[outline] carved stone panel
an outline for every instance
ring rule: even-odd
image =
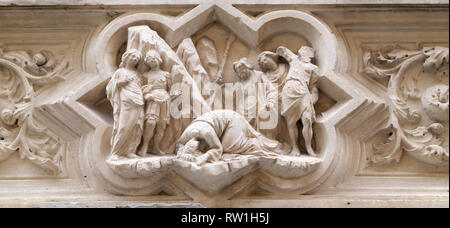
[[[85,9],[69,5],[67,12],[58,6],[46,6],[41,9],[48,14],[44,19],[28,14],[31,9],[24,7],[0,7],[0,52],[0,193],[0,206],[48,206],[50,201],[60,206],[69,203],[68,194],[83,206],[104,206],[164,202],[199,204],[209,207],[262,206],[266,207],[337,206],[448,206],[449,124],[449,94],[448,5],[435,4],[410,12],[407,5],[402,7],[382,5],[378,9],[354,4],[354,9],[323,4],[313,5],[299,3],[291,5],[225,3],[213,1],[199,4],[145,4],[138,8],[119,4],[104,8],[95,6]],[[29,184],[15,196],[23,181]],[[386,204],[380,204],[380,195],[386,196]],[[419,201],[410,201],[418,195],[424,197]],[[415,23],[418,16],[424,19],[424,23]],[[55,21],[68,17],[61,24]],[[23,16],[16,24],[11,21]]]

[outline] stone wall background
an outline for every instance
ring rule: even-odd
[[[352,134],[353,129],[349,127],[341,132],[343,143],[342,152],[334,165],[334,170],[311,191],[304,194],[280,190],[267,185],[272,181],[282,185],[292,184],[258,173],[239,180],[239,184],[218,194],[208,194],[172,172],[162,178],[154,186],[141,186],[151,189],[151,193],[139,196],[112,194],[107,180],[99,180],[95,170],[90,170],[97,164],[88,159],[98,139],[92,131],[95,127],[81,119],[83,113],[98,112],[101,119],[104,114],[100,109],[87,109],[77,116],[71,113],[74,107],[87,106],[99,101],[92,100],[101,89],[90,87],[99,75],[92,62],[87,62],[91,44],[103,28],[116,19],[139,13],[156,13],[175,20],[184,16],[200,5],[214,4],[214,1],[127,1],[82,0],[78,1],[27,0],[11,1],[0,1],[0,47],[11,51],[24,50],[34,53],[44,50],[50,50],[58,56],[69,59],[71,70],[62,81],[36,88],[35,104],[37,121],[45,125],[53,139],[66,142],[67,149],[62,172],[55,176],[23,158],[17,152],[0,163],[0,207],[113,207],[117,206],[136,207],[196,207],[200,205],[208,207],[448,207],[449,197],[448,166],[436,166],[423,163],[404,153],[399,162],[381,166],[371,166],[365,161],[369,147],[359,134]],[[361,74],[363,51],[391,45],[410,50],[418,50],[426,46],[439,46],[448,47],[449,10],[448,1],[440,0],[360,1],[346,0],[324,1],[287,0],[274,2],[268,1],[221,1],[225,5],[234,7],[253,20],[269,12],[283,9],[298,10],[314,16],[327,25],[337,38],[338,46],[337,55],[339,60],[334,73],[370,102],[383,103],[382,86]],[[375,106],[369,104],[359,106],[363,117],[376,119]],[[366,126],[367,132],[376,131],[377,126],[370,121]],[[133,185],[134,179],[122,185]]]

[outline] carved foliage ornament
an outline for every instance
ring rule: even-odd
[[[33,116],[33,111],[35,104],[36,90],[42,86],[51,83],[63,80],[62,76],[71,72],[68,60],[64,58],[62,61],[58,61],[50,51],[42,51],[31,56],[28,52],[22,51],[6,51],[0,48],[0,161],[6,160],[12,154],[18,152],[22,159],[27,159],[39,166],[58,175],[62,170],[62,160],[66,147],[49,136],[47,129],[39,124]]]
[[[448,139],[449,97],[448,75],[449,71],[449,49],[445,47],[426,47],[418,51],[408,51],[396,48],[389,47],[376,51],[369,51],[364,53],[364,73],[373,78],[379,80],[388,79],[387,90],[387,102],[390,114],[388,122],[377,134],[373,146],[375,153],[370,157],[370,161],[375,164],[384,164],[400,160],[403,151],[424,162],[435,165],[448,165],[449,153]]]

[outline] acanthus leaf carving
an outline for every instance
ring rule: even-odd
[[[0,107],[0,162],[6,159],[15,152],[19,153],[21,159],[27,159],[33,163],[45,169],[51,171],[55,176],[63,171],[63,159],[66,148],[65,143],[59,142],[48,134],[48,130],[39,123],[33,116],[35,100],[35,90],[34,86],[41,86],[62,80],[64,76],[72,71],[68,60],[57,61],[51,52],[45,51],[35,54],[32,58],[27,51],[12,51],[6,52],[0,49],[0,80],[2,84],[0,87],[0,99],[5,100]]]
[[[7,60],[21,67],[27,74],[23,75],[33,84],[38,86],[56,82],[64,80],[63,75],[66,75],[72,71],[68,58],[64,57],[60,59],[54,55],[51,51],[43,50],[33,55],[26,51],[10,51],[0,50],[0,58]]]
[[[363,73],[375,79],[388,78],[386,101],[389,106],[390,115],[386,127],[380,129],[375,138],[379,138],[378,143],[373,143],[374,153],[369,159],[372,163],[381,165],[394,161],[399,162],[403,151],[424,162],[436,165],[448,165],[449,154],[448,149],[448,83],[441,77],[448,74],[448,47],[425,47],[420,51],[404,51],[399,49],[387,48],[376,51],[368,51],[363,54]],[[425,77],[434,77],[435,85],[425,88],[418,81]],[[421,64],[421,70],[414,72],[413,68]],[[411,125],[416,127],[411,129]]]

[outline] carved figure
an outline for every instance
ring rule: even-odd
[[[142,85],[142,81],[140,76],[136,70],[136,68],[141,59],[141,55],[137,50],[131,49],[124,53],[120,67],[114,74],[111,79],[106,88],[107,96],[111,103],[113,108],[114,122],[113,130],[111,140],[111,154],[133,158],[137,157],[136,152],[137,148],[140,144],[143,130],[144,110],[144,105],[143,94],[141,89]]]
[[[257,115],[262,112],[257,113],[258,108],[261,109],[272,110],[276,107],[278,99],[278,94],[276,89],[268,79],[264,75],[262,72],[254,70],[253,66],[250,64],[246,58],[241,58],[240,60],[233,63],[233,67],[239,79],[238,84],[244,93],[243,98],[245,102],[236,101],[237,106],[235,110],[243,110],[243,115],[251,125],[255,128],[259,130],[260,115]],[[239,107],[239,105],[244,105],[244,107]]]
[[[263,51],[258,57],[258,64],[261,70],[264,74],[266,77],[272,84],[277,85],[277,88],[281,94],[281,92],[283,87],[286,82],[286,77],[288,72],[288,68],[287,64],[284,63],[280,63],[279,59],[279,55],[273,52],[267,51]]]
[[[282,92],[282,108],[281,115],[286,118],[292,149],[290,155],[295,156],[299,156],[300,152],[297,141],[298,135],[297,121],[301,119],[303,124],[303,129],[302,131],[305,142],[305,146],[309,155],[315,156],[311,143],[313,135],[312,125],[316,118],[315,114],[314,105],[317,101],[319,96],[318,89],[316,85],[318,78],[318,67],[310,62],[313,57],[314,59],[314,51],[311,47],[305,46],[301,47],[298,52],[298,56],[285,47],[282,46],[277,49],[277,53],[288,61],[290,66],[288,74],[286,79],[286,83],[283,87]]]
[[[192,122],[186,129],[178,141],[179,144],[178,157],[188,161],[195,162],[199,165],[209,162],[215,162],[220,160],[223,153],[246,155],[269,156],[269,155],[276,156],[283,152],[282,145],[278,142],[265,137],[254,129],[246,120],[243,116],[231,110],[216,110],[204,114]]]
[[[153,138],[153,146],[152,153],[161,155],[165,153],[159,149],[159,145],[164,135],[166,127],[170,122],[169,110],[170,98],[169,91],[171,84],[171,78],[168,72],[161,70],[160,66],[162,63],[162,59],[158,52],[151,50],[147,52],[144,62],[150,69],[148,72],[144,73],[143,77],[147,84],[142,87],[144,98],[146,102],[145,109],[145,120],[142,146],[137,155],[144,156],[147,152],[148,146],[151,139]],[[177,96],[180,95],[178,90]]]
[[[264,75],[272,84],[278,91],[278,104],[282,103],[281,102],[281,96],[280,96],[283,87],[286,82],[286,78],[288,71],[288,66],[284,63],[280,63],[279,59],[279,55],[273,52],[267,51],[263,51],[258,57],[258,64],[260,69],[264,74]],[[272,129],[259,129],[259,131],[267,137],[272,139],[276,139],[283,142],[289,142],[289,138],[285,139],[280,138],[285,135],[279,133],[286,131],[286,125],[285,121],[281,118],[280,111],[280,105],[278,105],[276,112],[278,119],[276,127]]]

